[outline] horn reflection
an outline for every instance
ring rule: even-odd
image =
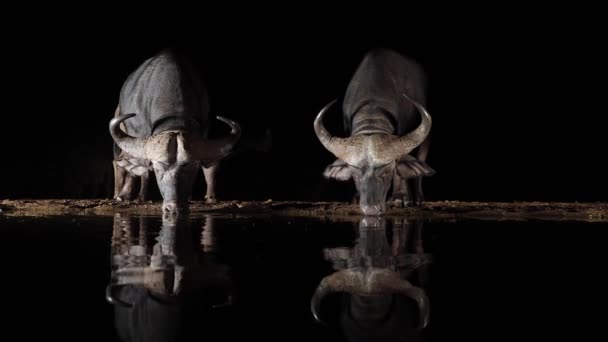
[[[411,222],[405,219],[392,220],[381,217],[365,217],[359,221],[357,242],[352,248],[332,248],[323,250],[325,259],[330,261],[335,272],[321,280],[311,300],[311,308],[314,318],[323,323],[322,301],[324,297],[331,293],[340,293],[342,297],[339,321],[340,328],[349,341],[368,341],[372,339],[382,341],[405,340],[420,340],[423,328],[428,325],[430,314],[430,304],[426,293],[428,266],[432,260],[431,255],[424,252],[422,236],[423,222]]]

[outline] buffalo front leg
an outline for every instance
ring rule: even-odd
[[[355,192],[351,200],[351,203],[354,204],[359,204],[360,198],[360,194],[358,190],[355,190]]]
[[[215,191],[215,179],[217,171],[218,165],[219,164],[215,164],[207,168],[203,166],[203,171],[207,187],[206,191],[205,200],[207,204],[212,204],[217,202]]]
[[[424,198],[424,194],[422,188],[422,177],[417,177],[412,181],[414,182],[414,186],[415,196],[413,203],[417,206],[421,206],[425,200]]]
[[[115,184],[114,195],[114,199],[120,201],[131,199],[132,195],[133,187],[133,177],[124,169],[116,164],[115,160],[113,163],[114,169],[114,176]]]
[[[138,198],[138,200],[142,202],[148,200],[148,196],[149,182],[150,177],[149,176],[150,172],[148,171],[141,175],[141,183],[140,190]]]
[[[126,171],[116,164],[116,161],[113,161],[114,175],[114,194],[113,198],[116,199],[119,197],[120,192],[122,189],[124,185],[126,175]]]
[[[422,188],[422,177],[416,177],[414,180],[414,187],[415,197],[414,202],[416,206],[421,206],[425,200]],[[419,146],[417,155],[417,159],[426,162],[429,153],[431,141],[431,134],[429,134],[423,143]]]
[[[125,172],[125,180],[122,188],[119,194],[116,198],[117,201],[131,200],[133,196],[133,187],[135,176],[133,176]]]
[[[409,187],[407,181],[397,174],[395,174],[393,178],[392,193],[388,204],[397,207],[407,207],[411,206],[410,196],[409,191]]]

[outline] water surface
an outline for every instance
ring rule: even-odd
[[[364,219],[336,222],[318,219],[261,217],[203,216],[160,217],[117,214],[113,217],[54,217],[26,218],[0,217],[3,246],[0,252],[4,265],[2,280],[4,336],[15,335],[11,340],[160,341],[243,340],[242,336],[272,340],[392,341],[499,340],[563,337],[590,340],[606,340],[603,325],[607,301],[604,268],[608,224],[598,223],[529,221],[525,222],[483,221],[437,222],[410,221],[405,218]],[[315,291],[317,319],[311,308]]]

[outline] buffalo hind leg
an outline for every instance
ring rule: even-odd
[[[215,179],[217,171],[218,164],[214,164],[207,168],[203,166],[203,171],[207,187],[206,191],[205,200],[207,204],[213,204],[217,202],[215,191]]]

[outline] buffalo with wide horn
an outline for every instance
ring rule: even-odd
[[[323,116],[337,100],[332,101],[319,112],[314,122],[314,128],[318,138],[325,148],[339,159],[325,169],[324,174],[326,178],[344,181],[353,179],[358,192],[360,208],[365,215],[379,215],[386,211],[387,195],[392,186],[392,202],[398,205],[420,204],[424,201],[420,177],[433,175],[435,171],[425,163],[429,148],[432,119],[425,108],[426,94],[425,76],[421,67],[413,61],[391,50],[380,49],[369,52],[363,60],[349,83],[342,106],[344,125],[349,137],[336,137],[327,130],[323,123]],[[418,148],[416,157],[409,154]],[[414,183],[415,191],[411,190],[410,182]]]
[[[192,192],[192,187],[201,164],[207,185],[206,200],[210,204],[216,199],[214,180],[219,161],[228,155],[240,137],[241,131],[238,123],[219,116],[216,118],[231,126],[231,131],[226,137],[210,140],[208,136],[211,122],[209,112],[209,96],[198,71],[186,54],[173,49],[167,49],[147,60],[129,75],[121,90],[119,103],[114,118],[110,121],[109,129],[114,142],[115,199],[120,200],[131,199],[134,195],[134,182],[139,176],[142,180],[138,200],[146,200],[150,173],[153,169],[163,200],[163,212],[173,212],[187,208]]]
[[[423,253],[421,227],[406,221],[397,220],[393,223],[391,243],[387,237],[387,219],[379,217],[365,217],[359,223],[357,244],[352,248],[333,248],[324,250],[325,258],[331,261],[336,272],[323,278],[320,282],[311,300],[311,311],[316,320],[325,323],[322,307],[323,299],[333,293],[342,293],[339,326],[349,341],[367,341],[371,340],[386,341],[416,340],[430,321],[430,302],[425,290],[425,277],[421,274],[432,261],[430,255]],[[407,251],[413,236],[414,251]]]

